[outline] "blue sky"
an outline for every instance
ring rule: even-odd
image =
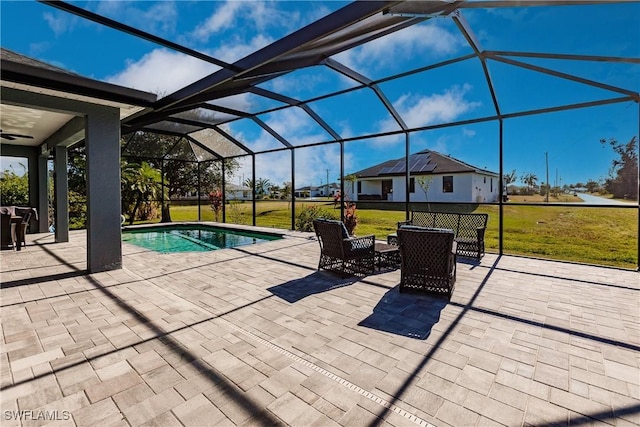
[[[165,95],[216,71],[217,67],[71,15],[34,1],[1,1],[1,46],[92,78]],[[348,3],[344,2],[253,1],[95,1],[72,3],[232,63]],[[462,13],[483,49],[640,58],[640,3],[600,5],[486,9],[464,9]],[[549,154],[550,183],[568,184],[605,178],[615,156],[612,150],[599,144],[600,138],[613,138],[626,142],[638,133],[639,104],[628,101],[605,106],[509,119],[504,122],[504,172],[533,173],[545,182],[545,151]],[[476,58],[380,84],[380,87],[411,128],[496,115],[480,61]],[[332,57],[337,61],[370,78],[379,79],[422,66],[434,64],[473,52],[450,18],[436,18]],[[547,75],[489,59],[488,67],[503,114],[620,97],[619,93]],[[490,121],[411,134],[411,152],[430,148],[480,167],[498,172],[498,122]],[[371,89],[363,89],[310,105],[343,139],[399,129]],[[640,92],[640,64],[588,61],[512,58],[517,61]],[[357,85],[350,80],[323,66],[300,70],[265,83],[262,87],[302,100]],[[318,185],[339,176],[339,145],[303,149],[296,156],[296,186]],[[345,143],[345,173],[350,173],[404,154],[404,136],[393,136]],[[325,141],[332,138],[299,108],[291,108],[259,117],[295,145]],[[257,156],[257,175],[278,184],[290,180],[290,155],[284,152]],[[253,150],[274,148],[280,144],[249,120],[239,120],[228,125],[228,130]],[[255,112],[275,106],[279,103],[254,95],[240,95],[216,102],[222,105]],[[236,176],[250,176],[248,163]]]

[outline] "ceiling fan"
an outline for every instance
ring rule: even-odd
[[[9,133],[5,133],[1,128],[0,131],[0,138],[3,138],[12,141],[18,138],[33,139],[33,136],[17,134]]]

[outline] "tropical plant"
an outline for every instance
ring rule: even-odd
[[[356,204],[351,202],[345,202],[344,219],[344,224],[349,234],[349,235],[353,235],[356,227],[358,223],[358,219],[356,209]]]
[[[269,197],[273,199],[277,199],[282,190],[281,189],[278,185],[270,185],[268,189],[269,195]]]
[[[269,179],[262,178],[258,178],[256,182],[256,192],[259,196],[263,196],[267,194],[268,194],[271,183]]]
[[[292,191],[292,186],[291,182],[287,181],[288,182],[284,182],[281,191],[281,197],[282,199],[286,199],[288,202],[287,208],[289,209],[290,207]]]
[[[146,214],[144,219],[149,219],[149,215],[154,211],[150,207],[155,204],[155,206],[162,195],[163,184],[161,171],[153,167],[148,162],[142,162],[141,164],[133,163],[125,163],[121,175],[123,211],[127,213],[129,217],[129,224],[133,224],[139,209],[144,204],[148,205],[144,210]]]
[[[253,189],[255,189],[254,182],[254,180],[250,178],[246,178],[248,179],[245,179],[244,184],[247,187]]]
[[[214,214],[215,221],[218,222],[219,218],[219,212],[222,208],[223,196],[221,189],[215,189],[209,193],[209,197],[211,208]]]

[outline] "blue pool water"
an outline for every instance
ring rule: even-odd
[[[201,225],[171,225],[173,226],[151,227],[135,230],[126,230],[122,232],[122,241],[129,243],[151,250],[162,253],[185,252],[200,252],[240,246],[281,239],[281,236],[263,233],[242,231]]]

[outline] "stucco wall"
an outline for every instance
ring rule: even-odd
[[[414,202],[442,202],[461,203],[494,202],[498,200],[498,178],[494,176],[471,173],[462,174],[435,175],[428,187],[428,191],[426,195],[416,179],[414,192],[410,194],[410,200]],[[393,185],[393,192],[390,200],[397,202],[405,202],[405,177],[392,177]],[[361,194],[381,194],[381,179],[361,179]],[[443,192],[443,176],[453,176],[453,192]]]

